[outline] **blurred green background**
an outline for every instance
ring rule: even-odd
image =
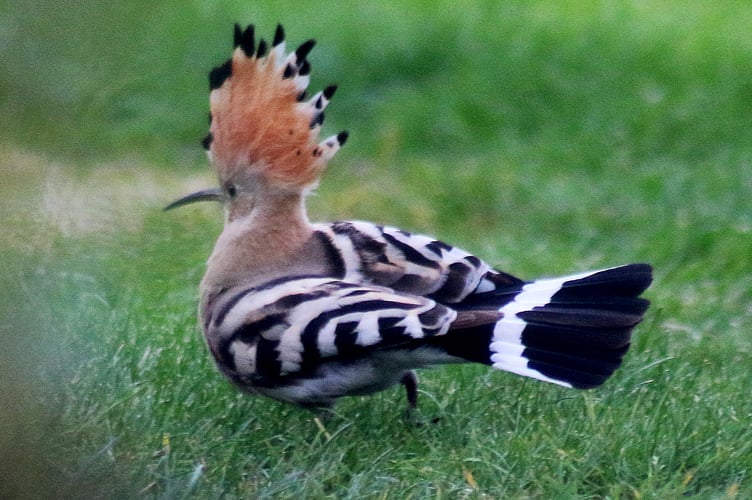
[[[547,497],[556,492],[587,497],[745,496],[750,490],[752,269],[752,10],[745,2],[643,1],[510,2],[457,0],[396,2],[78,2],[24,1],[0,3],[0,334],[0,497],[222,496],[492,496]],[[344,402],[326,437],[303,412],[236,394],[212,368],[195,323],[196,288],[222,219],[216,206],[165,214],[160,209],[175,197],[215,182],[199,142],[207,130],[207,71],[229,56],[233,22],[252,23],[270,39],[277,21],[285,25],[290,47],[314,37],[312,89],[339,84],[323,133],[351,133],[310,203],[311,219],[363,218],[432,234],[476,253],[494,265],[528,279],[635,261],[656,265],[653,306],[623,370],[602,391],[575,395],[471,367],[451,367],[426,374],[424,402],[446,422],[437,428],[409,429],[397,416],[402,404],[395,393]],[[582,404],[598,418],[581,419]]]

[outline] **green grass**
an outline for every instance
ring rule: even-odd
[[[388,498],[743,498],[752,496],[752,337],[752,63],[751,12],[743,3],[661,2],[466,2],[370,3],[335,6],[321,2],[126,3],[81,2],[63,9],[53,2],[29,1],[0,6],[0,198],[0,336],[0,497],[306,498],[341,497]],[[428,423],[416,427],[405,420],[403,395],[396,389],[372,397],[345,399],[320,427],[306,411],[238,393],[215,371],[196,324],[197,285],[222,220],[216,207],[192,208],[165,215],[160,208],[182,193],[214,182],[198,143],[206,128],[206,71],[227,56],[234,21],[253,22],[270,36],[277,21],[285,23],[291,44],[315,36],[313,87],[340,84],[324,128],[331,133],[347,128],[352,138],[333,162],[309,209],[313,219],[364,218],[433,234],[476,253],[509,272],[531,279],[634,261],[649,261],[657,268],[651,307],[622,369],[600,390],[577,393],[471,365],[423,371],[420,416]]]

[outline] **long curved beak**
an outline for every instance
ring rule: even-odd
[[[171,203],[164,208],[165,211],[180,207],[191,203],[205,201],[211,201],[222,202],[224,199],[224,193],[218,188],[212,188],[189,194]]]

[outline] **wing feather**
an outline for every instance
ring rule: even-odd
[[[218,341],[215,351],[228,354],[225,363],[239,378],[248,380],[260,377],[280,377],[309,373],[326,361],[343,361],[364,356],[373,351],[393,348],[428,336],[445,334],[456,317],[455,311],[428,298],[396,292],[388,288],[371,285],[357,285],[336,279],[304,277],[278,281],[271,287],[263,285],[257,287],[261,291],[247,290],[233,294],[230,310],[226,311],[220,324],[212,323],[207,337]]]
[[[522,283],[518,279],[492,269],[489,265],[470,253],[425,235],[415,234],[389,226],[383,226],[361,221],[343,221],[316,225],[317,230],[327,235],[333,246],[338,251],[344,266],[346,280],[390,287],[396,291],[428,297],[444,304],[454,304],[462,301],[472,294],[493,291],[499,287]]]

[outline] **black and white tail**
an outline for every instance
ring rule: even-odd
[[[620,366],[623,357],[629,349],[632,330],[641,320],[650,302],[638,297],[652,282],[652,268],[646,264],[632,264],[615,268],[552,279],[545,279],[471,296],[457,306],[459,325],[463,314],[471,315],[494,307],[502,317],[493,323],[449,330],[448,335],[438,341],[449,353],[471,361],[481,362],[495,368],[563,386],[584,389],[599,386]]]

